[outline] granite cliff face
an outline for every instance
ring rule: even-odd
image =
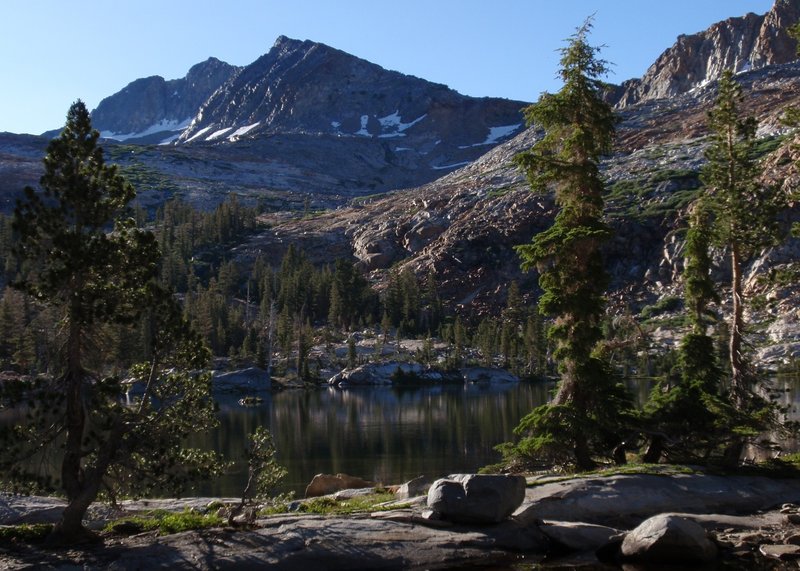
[[[800,0],[777,0],[769,13],[760,16],[750,13],[742,17],[731,18],[715,24],[705,31],[696,34],[680,36],[672,47],[667,50],[654,62],[641,79],[633,79],[624,83],[617,95],[620,106],[627,106],[638,102],[675,96],[719,78],[723,70],[730,69],[740,72],[796,60],[795,41],[787,34],[787,27],[800,20]]]
[[[167,81],[159,76],[137,79],[116,94],[102,100],[92,114],[93,124],[105,137],[139,143],[157,142],[176,137],[189,123],[201,105],[230,78],[241,70],[215,58],[209,59],[192,67],[184,78]]]

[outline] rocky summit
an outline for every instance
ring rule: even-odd
[[[771,11],[764,15],[749,13],[743,17],[731,18],[715,24],[703,32],[682,36],[651,65],[642,78],[628,81],[622,85],[619,93],[619,106],[625,106],[647,100],[660,99],[681,94],[719,78],[723,70],[730,69],[739,72],[792,61],[796,58],[794,41],[788,34],[787,27],[800,18],[800,4],[795,0],[777,0]]]
[[[233,76],[241,70],[215,58],[209,59],[192,67],[184,78],[167,81],[158,75],[135,80],[118,93],[102,100],[92,114],[93,125],[100,131],[102,136],[116,140],[140,143],[159,143],[176,138],[191,121],[205,101]]]

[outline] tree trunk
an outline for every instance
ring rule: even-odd
[[[585,413],[585,407],[580,401],[580,393],[581,383],[577,376],[574,363],[567,363],[564,368],[557,392],[551,404],[556,405],[570,405]],[[596,464],[592,457],[591,450],[586,436],[583,431],[574,427],[564,427],[573,430],[573,451],[575,458],[577,471],[588,471],[596,468]]]
[[[67,546],[92,540],[97,536],[83,526],[83,519],[89,507],[96,498],[98,487],[94,486],[92,490],[84,487],[76,497],[70,499],[62,514],[61,518],[55,525],[46,542],[51,546]]]
[[[48,543],[52,546],[65,546],[94,540],[98,536],[83,526],[83,520],[88,509],[95,500],[102,484],[103,477],[111,463],[118,454],[130,454],[130,450],[125,445],[123,438],[125,427],[122,423],[118,423],[108,434],[108,438],[99,448],[95,465],[91,468],[80,472],[80,488],[77,494],[72,497],[68,497],[68,503],[59,521],[55,525],[48,539]]]
[[[733,402],[739,409],[743,406],[746,400],[745,396],[747,388],[746,384],[744,359],[742,353],[742,347],[744,324],[743,315],[741,257],[738,244],[733,244],[731,248],[732,294],[733,303],[729,346],[731,371],[731,390],[733,397]]]
[[[575,446],[574,450],[576,461],[576,466],[579,471],[589,471],[595,469],[597,466],[596,462],[592,459],[591,451],[586,437],[582,432],[578,432],[575,436]]]
[[[84,372],[81,363],[81,328],[76,317],[78,309],[70,307],[66,352],[67,369],[63,377],[66,401],[66,416],[65,420],[66,436],[65,449],[61,469],[62,484],[68,500],[72,502],[80,495],[83,485],[83,477],[81,465],[83,440],[86,420],[83,399]]]
[[[664,443],[665,445],[664,437],[660,434],[654,434],[651,439],[649,444],[642,458],[642,462],[652,464],[658,463],[660,460],[664,450]]]

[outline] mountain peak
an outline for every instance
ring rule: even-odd
[[[437,167],[463,162],[464,149],[472,145],[486,144],[499,129],[522,128],[520,109],[525,103],[488,99],[482,102],[461,95],[445,86],[385,69],[380,66],[324,44],[280,36],[268,52],[243,69],[208,100],[178,141],[188,143],[233,141],[265,134],[298,133],[347,138],[403,139],[402,152],[418,151],[430,156],[429,163]],[[449,144],[462,149],[436,160],[435,155]],[[425,139],[410,145],[411,138],[416,132]]]
[[[664,52],[648,69],[642,78],[626,81],[618,104],[622,107],[643,101],[675,96],[718,79],[726,68],[738,73],[775,64],[787,63],[796,60],[796,42],[787,34],[788,27],[800,20],[800,0],[777,0],[768,14],[760,16],[752,13],[715,23],[706,30],[698,33],[678,36],[675,44]]]
[[[102,100],[92,114],[93,124],[104,137],[120,140],[138,140],[142,142],[159,142],[173,135],[175,131],[185,128],[205,100],[240,69],[211,56],[205,61],[192,66],[184,78],[169,80],[156,76],[134,80],[119,92]]]

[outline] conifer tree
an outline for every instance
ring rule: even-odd
[[[651,425],[649,445],[642,459],[647,463],[657,463],[665,452],[672,461],[689,461],[708,458],[714,449],[723,444],[726,422],[731,416],[731,409],[722,397],[722,371],[718,364],[713,339],[707,334],[708,306],[719,300],[711,274],[711,260],[709,252],[711,240],[710,213],[702,197],[692,205],[685,244],[685,267],[683,277],[686,306],[691,329],[682,339],[679,349],[680,378],[674,380],[667,376],[656,384],[645,407]]]
[[[26,397],[35,405],[30,422],[3,430],[0,463],[3,478],[19,481],[37,477],[37,455],[55,449],[60,456],[60,483],[68,504],[52,535],[56,541],[72,541],[87,536],[81,520],[101,489],[113,495],[118,490],[147,488],[144,481],[127,477],[131,474],[151,474],[155,480],[176,482],[210,457],[186,453],[181,447],[181,436],[214,423],[213,407],[208,396],[208,381],[184,372],[201,367],[207,355],[198,338],[190,333],[170,293],[155,285],[160,251],[153,234],[136,228],[127,208],[135,192],[114,166],[106,165],[85,105],[79,100],[69,108],[66,125],[60,136],[48,145],[40,191],[27,187],[14,212],[14,227],[19,236],[14,255],[30,269],[14,286],[61,314],[61,352],[55,379],[34,382]],[[136,325],[147,311],[154,325],[152,361],[132,373],[146,386],[138,408],[128,409],[119,403],[123,391],[118,378],[88,367],[97,332],[106,325]],[[161,405],[154,411],[153,398]],[[213,474],[210,463],[203,467]]]
[[[740,110],[743,99],[741,87],[727,69],[719,81],[717,98],[708,118],[711,135],[711,142],[705,153],[707,161],[702,177],[707,193],[706,200],[714,212],[714,234],[719,244],[728,250],[730,260],[732,307],[730,322],[729,354],[731,373],[731,391],[735,405],[743,408],[751,391],[743,345],[745,330],[744,312],[743,269],[745,262],[761,249],[774,243],[778,237],[776,215],[780,205],[774,189],[760,184],[757,179],[759,174],[754,152],[757,123],[753,116],[743,117]]]
[[[599,79],[607,73],[607,62],[597,58],[599,49],[586,43],[592,22],[588,19],[576,32],[561,51],[560,72],[564,85],[557,94],[544,93],[537,102],[524,110],[528,124],[544,130],[544,136],[528,150],[517,155],[515,161],[527,174],[533,190],[542,193],[553,186],[559,211],[552,227],[534,237],[532,244],[517,246],[525,269],[537,268],[543,293],[539,302],[541,312],[555,318],[549,334],[556,344],[555,356],[561,376],[553,402],[536,409],[522,420],[516,431],[525,436],[516,449],[530,456],[544,456],[583,470],[594,467],[596,455],[608,454],[620,437],[620,427],[631,403],[613,380],[608,365],[592,355],[600,338],[607,280],[600,249],[611,233],[603,220],[604,188],[599,171],[600,157],[611,151],[617,118],[602,97],[606,85]]]

